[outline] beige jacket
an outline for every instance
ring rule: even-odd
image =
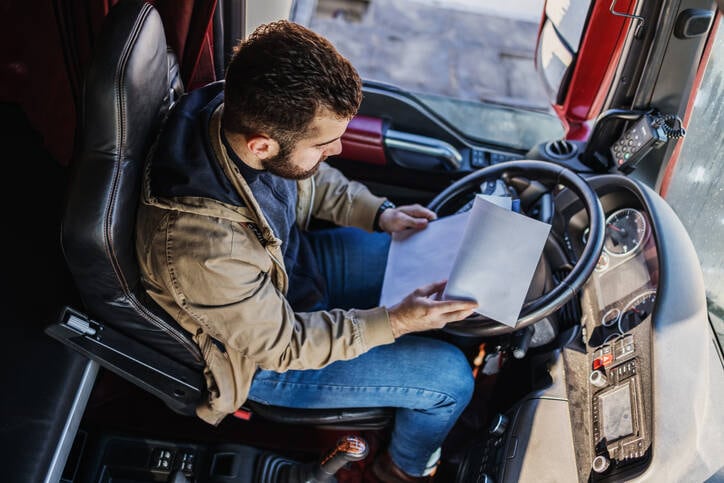
[[[136,248],[143,282],[150,296],[193,336],[204,357],[208,397],[197,409],[198,416],[211,424],[217,424],[245,402],[256,368],[278,371],[321,368],[335,361],[355,358],[373,347],[394,342],[386,308],[382,307],[366,310],[334,310],[296,314],[285,299],[289,280],[284,266],[280,240],[275,237],[243,177],[229,157],[220,139],[220,106],[210,122],[210,137],[213,150],[225,173],[247,205],[240,207],[201,197],[156,198],[151,195],[148,170],[138,211]],[[348,181],[339,171],[323,163],[315,177],[298,182],[297,222],[303,230],[312,216],[338,224],[371,230],[377,209],[384,200],[371,194],[362,184]],[[211,338],[223,343],[225,353]]]

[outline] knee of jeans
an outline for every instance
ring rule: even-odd
[[[469,403],[473,395],[475,382],[472,373],[472,369],[466,359],[462,356],[464,363],[464,370],[457,372],[458,378],[457,376],[456,391],[458,404],[465,406]]]
[[[455,400],[456,405],[465,406],[471,400],[474,389],[474,379],[472,375],[472,367],[463,353],[457,347],[451,346],[441,357],[439,361],[439,390],[447,394]]]

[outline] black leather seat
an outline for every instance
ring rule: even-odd
[[[198,348],[186,332],[147,296],[140,282],[134,247],[134,224],[146,155],[168,110],[183,88],[178,78],[178,65],[173,54],[168,52],[161,17],[151,4],[134,0],[123,0],[113,7],[105,21],[85,80],[80,142],[72,168],[62,223],[62,244],[64,256],[82,298],[82,309],[68,307],[61,315],[60,321],[46,330],[49,334],[159,397],[173,410],[190,416],[205,392],[202,357]],[[299,410],[250,404],[251,410],[278,422],[356,427],[381,427],[390,420],[390,409]]]

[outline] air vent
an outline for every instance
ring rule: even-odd
[[[560,160],[563,159],[570,159],[577,153],[577,147],[569,141],[561,139],[561,140],[551,141],[545,145],[544,150],[546,155],[551,158]]]

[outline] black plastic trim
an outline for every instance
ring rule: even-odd
[[[195,408],[205,391],[205,382],[200,371],[186,367],[137,341],[126,336],[105,325],[90,319],[80,312],[69,307],[63,307],[57,323],[48,326],[44,332],[74,350],[97,362],[103,367],[163,400],[174,411],[187,415],[195,415]],[[87,325],[88,330],[82,330],[83,325]]]

